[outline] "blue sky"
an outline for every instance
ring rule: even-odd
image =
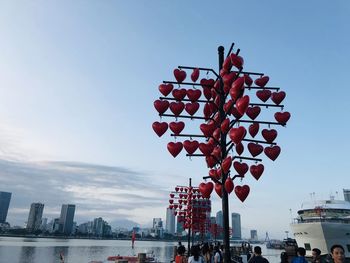
[[[227,50],[234,41],[245,61],[245,70],[263,72],[270,77],[270,86],[279,86],[288,93],[284,103],[292,117],[286,128],[279,128],[278,142],[282,149],[280,157],[274,162],[264,160],[266,171],[259,181],[245,180],[251,187],[251,193],[243,204],[234,196],[230,197],[230,211],[242,213],[242,226],[247,230],[255,228],[262,237],[267,230],[272,237],[283,237],[291,219],[290,208],[294,215],[303,201],[308,201],[312,192],[319,198],[326,198],[332,193],[341,192],[347,185],[349,120],[347,108],[350,95],[347,81],[350,64],[349,3],[345,1],[223,1],[219,3],[211,1],[61,1],[2,1],[0,5],[0,149],[1,156],[0,190],[13,192],[9,221],[23,224],[28,214],[30,203],[40,201],[46,203],[44,212],[49,218],[57,215],[62,202],[74,202],[78,204],[77,217],[81,222],[97,215],[111,220],[120,216],[146,224],[154,217],[165,217],[168,195],[176,184],[186,184],[190,176],[195,184],[199,184],[207,170],[203,159],[188,160],[183,154],[175,159],[167,151],[166,144],[173,139],[168,134],[159,139],[151,129],[151,124],[159,119],[152,103],[159,97],[158,85],[164,80],[173,80],[172,70],[179,65],[203,66],[217,68],[217,47],[222,44]],[[214,212],[220,209],[219,197],[213,194]],[[119,196],[127,193],[136,197],[134,203]],[[108,206],[99,206],[105,199],[112,200]],[[36,179],[45,191],[37,191]],[[106,167],[114,171],[106,175]],[[149,202],[142,202],[143,198],[149,198]],[[148,189],[144,194],[140,189]]]

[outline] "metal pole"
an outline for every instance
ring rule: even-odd
[[[188,247],[187,254],[189,258],[190,255],[190,249],[191,233],[192,221],[191,219],[191,223],[188,229]],[[191,188],[191,178],[189,178],[189,188]],[[189,201],[191,199],[188,199],[188,203]],[[188,214],[187,216],[189,216]],[[191,214],[190,216],[192,216]],[[192,204],[191,205],[192,207]]]
[[[225,189],[224,184],[227,178],[227,174],[222,171],[222,201],[223,223],[223,234],[224,256],[224,263],[228,263],[231,262],[230,251],[229,228],[229,211],[228,194]],[[225,116],[224,106],[225,100],[224,84],[222,78],[220,78],[220,104],[219,109],[220,119],[221,123],[224,120]],[[221,133],[221,140],[220,145],[221,149],[222,159],[223,161],[227,155],[226,146],[226,134]],[[224,60],[224,49],[223,45],[218,47],[219,63],[219,72],[221,71]]]

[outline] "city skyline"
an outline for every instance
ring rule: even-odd
[[[6,1],[0,4],[0,95],[0,190],[11,192],[12,196],[7,221],[19,224],[27,220],[30,203],[45,202],[44,217],[57,218],[60,213],[60,205],[71,203],[77,206],[75,217],[79,222],[100,216],[110,221],[120,218],[144,225],[152,225],[152,219],[162,217],[167,206],[169,193],[177,185],[186,185],[191,176],[193,186],[198,186],[209,173],[203,158],[187,158],[183,153],[173,159],[165,145],[175,139],[167,134],[159,139],[150,126],[160,119],[153,106],[153,101],[159,97],[158,85],[164,80],[174,80],[173,71],[178,65],[218,68],[217,47],[223,45],[227,51],[233,41],[244,59],[244,70],[262,72],[270,77],[270,84],[286,91],[285,106],[292,115],[286,129],[279,129],[277,141],[282,150],[277,160],[264,162],[265,171],[258,181],[247,175],[243,183],[247,183],[251,190],[244,204],[232,193],[230,197],[230,211],[241,214],[242,229],[247,237],[251,228],[261,233],[268,231],[271,238],[283,238],[293,218],[304,201],[329,198],[330,193],[343,200],[341,190],[347,187],[347,150],[350,144],[346,139],[350,129],[347,107],[350,95],[347,85],[347,71],[350,61],[348,49],[350,42],[348,31],[350,3],[343,1],[331,3],[315,1],[282,3],[276,0],[271,0],[268,5],[259,1],[243,2],[224,1],[220,5],[211,1],[172,3],[157,1],[139,3],[126,1],[106,2],[86,2],[80,0],[69,3]],[[221,209],[221,200],[213,191],[212,200],[213,213]],[[204,72],[199,78],[207,77]]]

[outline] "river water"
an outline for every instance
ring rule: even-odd
[[[153,251],[157,258],[162,262],[169,263],[173,256],[173,249],[177,242],[147,241],[136,241],[134,250],[131,247],[131,242],[124,240],[98,240],[76,239],[61,239],[31,238],[9,237],[0,237],[0,263],[60,263],[59,256],[61,252],[64,254],[66,263],[87,263],[91,261],[106,260],[108,256],[120,254],[121,255],[136,255],[142,253]],[[278,263],[281,250],[270,250],[266,249],[265,245],[261,245],[264,254],[271,263]]]

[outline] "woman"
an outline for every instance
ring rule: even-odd
[[[202,254],[204,259],[204,263],[212,263],[212,256],[209,245],[208,243],[205,243],[202,248]]]
[[[184,254],[186,250],[184,246],[182,245],[180,245],[177,249],[177,254],[175,258],[175,263],[187,263],[187,259],[185,255]]]
[[[191,255],[193,255],[189,257],[188,262],[189,263],[204,263],[203,258],[204,257],[200,256],[200,250],[199,246],[192,246],[191,249]]]
[[[344,249],[341,245],[337,244],[336,244],[331,247],[331,253],[334,263],[344,263],[345,261],[345,251]]]

